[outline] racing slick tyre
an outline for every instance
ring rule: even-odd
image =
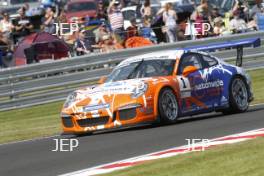
[[[233,78],[230,85],[230,91],[229,98],[230,108],[227,110],[223,111],[224,114],[237,113],[245,112],[248,108],[249,107],[248,94],[248,88],[244,80],[240,77],[237,76]]]
[[[169,124],[174,123],[177,121],[178,113],[178,105],[176,97],[174,93],[171,89],[167,88],[163,88],[165,89],[162,89],[159,95],[158,104],[158,108],[159,112],[160,120],[162,124]]]

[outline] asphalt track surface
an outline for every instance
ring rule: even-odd
[[[185,120],[182,120],[178,123],[173,125],[156,127],[149,126],[139,127],[117,130],[110,132],[102,132],[89,136],[78,137],[79,143],[78,148],[71,152],[56,152],[50,151],[55,148],[55,143],[54,139],[59,139],[76,138],[73,136],[60,136],[41,139],[8,144],[0,145],[0,176],[32,176],[45,176],[62,174],[91,167],[132,157],[187,144],[186,139],[200,138],[203,139],[209,139],[242,132],[264,127],[264,106],[250,107],[248,112],[242,114],[230,115],[225,116],[220,114],[207,114]],[[244,67],[245,69],[260,67],[264,66],[263,60],[251,61],[244,60]]]
[[[117,130],[110,132],[102,132],[97,134],[78,137],[79,143],[79,147],[71,152],[51,152],[55,147],[55,138],[68,138],[73,136],[60,136],[36,140],[0,145],[0,175],[3,176],[41,176],[62,174],[115,161],[170,148],[183,145],[187,145],[186,139],[200,138],[205,139],[209,139],[260,128],[264,128],[264,106],[255,106],[250,108],[248,112],[240,114],[230,115],[214,114],[206,114],[182,120],[178,123],[173,125],[153,127],[154,126],[136,127],[127,129]]]

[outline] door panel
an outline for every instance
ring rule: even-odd
[[[208,103],[204,101],[204,96],[205,94],[199,90],[196,89],[196,84],[204,84],[206,80],[200,79],[200,71],[202,68],[201,56],[199,54],[195,53],[189,53],[184,55],[183,54],[181,61],[179,65],[178,74],[177,72],[178,76],[177,78],[179,83],[181,94],[181,105],[180,103],[181,109],[183,114],[188,113],[194,113],[207,108],[206,104]],[[187,66],[194,66],[199,70],[192,73],[191,73],[186,77],[182,76],[182,74],[184,70]]]

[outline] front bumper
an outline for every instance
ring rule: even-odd
[[[143,123],[146,122],[155,121],[156,119],[155,114],[154,116],[153,108],[139,106],[141,107],[136,107],[122,108],[114,112],[112,117],[110,116],[88,117],[82,114],[65,115],[61,116],[62,123],[64,134],[71,133],[76,133],[76,134],[96,131],[100,130],[109,129],[130,125]]]

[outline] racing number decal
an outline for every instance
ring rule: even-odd
[[[190,83],[188,78],[181,76],[179,76],[177,77],[181,93],[181,97],[183,98],[190,97],[191,95],[191,88]]]
[[[196,98],[191,96],[191,92],[192,90],[190,82],[188,78],[181,76],[177,76],[177,78],[180,90],[182,100],[183,99],[184,99],[183,101],[185,102],[183,106],[183,111],[187,112],[192,111],[194,110],[192,106],[192,105],[196,105],[194,106],[204,109],[208,107],[204,104],[204,103],[200,101]]]
[[[182,77],[180,78],[183,84],[183,89],[186,89],[187,87],[185,82],[183,78]]]

